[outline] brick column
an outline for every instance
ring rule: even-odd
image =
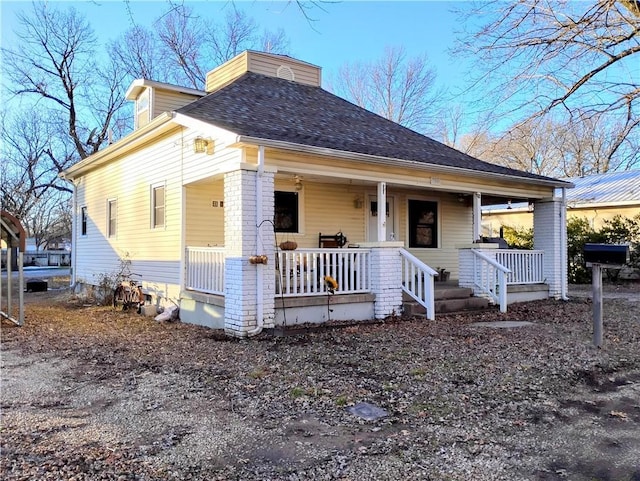
[[[544,251],[544,276],[549,287],[549,296],[556,298],[561,298],[564,286],[566,292],[567,277],[566,270],[566,251],[563,256],[563,252],[568,247],[562,242],[567,229],[564,220],[564,212],[565,206],[561,200],[553,199],[536,201],[534,212],[534,249]]]
[[[402,262],[399,250],[404,244],[397,242],[383,242],[371,247],[371,281],[372,291],[375,295],[374,314],[376,319],[383,319],[394,314],[400,314],[402,307]]]
[[[261,174],[253,170],[237,170],[225,174],[224,184],[225,218],[225,331],[229,336],[244,337],[258,326],[258,293],[261,292],[262,310],[265,328],[273,327],[275,310],[274,300],[275,294],[275,240],[272,222],[274,210],[274,172],[266,171]],[[259,203],[255,193],[258,179],[262,184],[262,217],[258,219],[257,208]],[[255,255],[267,255],[267,264],[250,264],[249,258]],[[258,287],[258,281],[261,276],[262,281]]]

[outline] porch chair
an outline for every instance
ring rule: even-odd
[[[341,248],[348,243],[347,237],[342,234],[342,232],[338,232],[337,234],[331,235],[322,235],[322,233],[319,233],[319,237],[318,248]]]

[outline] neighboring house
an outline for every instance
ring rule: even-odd
[[[593,229],[599,229],[603,226],[605,221],[613,219],[617,214],[631,219],[640,213],[640,170],[628,170],[630,171],[613,172],[566,179],[576,187],[566,192],[567,217],[586,218]],[[533,204],[523,203],[502,204],[482,207],[483,223],[483,235],[490,237],[498,236],[501,227],[505,226],[517,228],[533,228]]]
[[[420,301],[433,319],[434,267],[447,268],[453,279],[506,308],[508,284],[544,284],[544,296],[566,296],[566,235],[563,202],[553,191],[570,187],[570,183],[498,166],[480,161],[358,107],[322,89],[320,68],[289,57],[256,52],[245,52],[208,73],[205,92],[144,80],[134,81],[126,96],[136,104],[136,131],[66,170],[63,176],[75,185],[73,257],[73,283],[97,284],[101,275],[116,272],[121,259],[131,260],[131,271],[142,275],[144,290],[157,304],[179,303],[181,320],[224,329],[230,335],[242,337],[279,325],[340,319],[357,320],[387,317],[401,310],[403,292]],[[480,237],[482,204],[530,199],[536,206],[536,251],[506,251],[471,243]],[[328,293],[323,276],[333,276],[339,285],[333,296]],[[286,241],[296,241],[297,250],[282,250],[277,246]],[[338,236],[327,241],[319,236],[341,232],[348,240]]]

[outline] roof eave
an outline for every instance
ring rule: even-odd
[[[534,179],[526,177],[488,172],[483,172],[475,170],[414,161],[403,159],[386,157],[326,148],[269,139],[266,139],[243,135],[237,135],[237,143],[241,143],[302,152],[316,155],[336,157],[362,161],[391,166],[396,166],[400,162],[415,167],[440,173],[459,174],[462,172],[472,174],[482,173],[482,175],[500,180],[509,179],[515,179],[521,182],[558,188],[572,188],[575,186],[570,182],[553,179]]]

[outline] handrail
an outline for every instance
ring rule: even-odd
[[[415,300],[425,308],[427,320],[435,320],[435,315],[434,276],[438,275],[438,272],[404,249],[400,249],[400,254],[402,258],[402,272],[403,276],[402,287],[403,291]]]
[[[474,276],[474,283],[482,292],[490,297],[493,302],[499,304],[501,312],[507,312],[507,275],[512,271],[506,267],[477,249],[470,249],[473,254],[474,264],[473,268]]]

